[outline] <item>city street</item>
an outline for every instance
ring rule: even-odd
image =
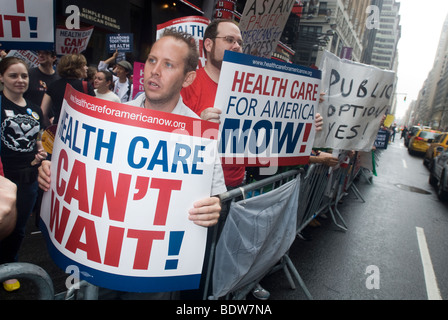
[[[440,202],[428,181],[429,171],[422,163],[422,157],[410,156],[397,134],[396,140],[381,154],[377,169],[377,177],[373,177],[373,184],[369,185],[363,177],[355,183],[366,201],[364,204],[351,193],[345,198],[339,209],[348,226],[348,231],[342,231],[332,223],[331,219],[318,219],[322,226],[315,228],[307,226],[306,231],[313,240],[309,241],[296,240],[290,251],[290,256],[314,299],[337,300],[357,299],[362,300],[428,300],[428,291],[435,292],[433,276],[425,274],[422,261],[423,249],[419,249],[419,236],[422,243],[421,231],[423,231],[433,268],[436,282],[442,299],[448,298],[448,272],[446,267],[448,263],[448,204]],[[282,271],[270,276],[263,281],[262,285],[271,292],[271,299],[307,299],[301,289],[291,290]],[[370,284],[371,269],[366,272],[368,266],[376,266],[379,273],[379,288],[367,289],[366,282]]]
[[[311,240],[305,241],[298,238],[290,249],[289,255],[311,294],[315,300],[427,300],[429,294],[446,299],[448,295],[448,272],[446,266],[448,262],[448,205],[440,202],[428,182],[428,169],[422,165],[422,157],[410,156],[398,137],[380,156],[376,175],[371,186],[363,176],[355,182],[366,202],[359,200],[351,192],[345,197],[339,209],[348,226],[348,231],[343,231],[333,224],[330,218],[319,218],[320,227],[307,227],[304,232]],[[35,226],[32,217],[20,257],[20,261],[34,263],[45,269],[52,277],[56,294],[66,291],[65,282],[68,275],[54,265],[47,253],[42,235]],[[298,283],[295,290],[291,289],[283,271],[279,271],[266,277],[260,284],[271,292],[271,300],[303,300],[307,299]],[[14,293],[7,293],[1,289],[0,299],[23,299],[32,298],[32,292],[23,282],[22,289]],[[422,245],[426,239],[427,246]]]

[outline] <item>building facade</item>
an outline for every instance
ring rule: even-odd
[[[401,36],[400,16],[399,13],[400,4],[393,0],[384,0],[377,3],[378,5],[380,16],[379,27],[376,31],[376,36],[373,41],[373,45],[371,51],[370,60],[365,62],[383,69],[397,71],[398,64],[397,51],[398,42]]]
[[[153,0],[149,1],[141,0],[97,0],[93,1],[89,0],[61,0],[56,2],[56,22],[57,26],[65,26],[66,19],[71,13],[66,11],[67,7],[71,5],[79,7],[81,28],[94,26],[94,31],[91,37],[86,51],[82,53],[86,56],[88,64],[95,65],[101,60],[107,59],[111,54],[106,49],[106,34],[128,33],[132,33],[134,41],[133,51],[126,54],[126,60],[131,62],[138,61],[145,61],[146,57],[151,45],[155,41],[156,35],[157,25],[179,17],[199,15],[211,17],[213,10],[215,1],[192,0],[188,1],[175,1]]]
[[[413,117],[410,116],[407,120],[407,125],[421,125],[430,126],[435,129],[444,130],[448,130],[448,14],[442,28],[436,53],[434,59],[433,66],[421,88],[415,104],[415,109],[413,112]]]

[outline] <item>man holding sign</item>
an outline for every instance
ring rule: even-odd
[[[187,56],[192,54],[186,46],[187,40],[185,43],[171,35],[167,37],[166,33],[163,37],[156,42],[153,46],[146,62],[145,69],[145,82],[144,80],[145,94],[126,104],[147,108],[154,110],[169,112],[198,118],[189,108],[184,105],[180,96],[180,89],[187,86],[192,83],[195,77],[195,67],[187,66],[187,61],[193,63],[194,58]],[[204,226],[211,226],[217,223],[219,217],[219,213],[221,208],[219,198],[215,197],[211,197],[197,202],[194,208],[189,211],[191,218],[196,224]],[[44,161],[39,169],[39,186],[45,191],[49,190],[50,182],[50,161]],[[216,195],[226,191],[223,181],[222,172],[219,165],[216,165],[211,194]]]
[[[198,57],[196,43],[187,35],[169,30],[158,40],[154,44],[145,63],[144,78],[144,84],[145,94],[126,104],[152,110],[156,112],[171,113],[174,120],[176,115],[199,119],[188,107],[183,104],[180,94],[181,88],[187,86],[194,80]],[[193,286],[198,276],[195,272],[191,275],[178,273],[177,260],[180,265],[187,260],[182,257],[175,261],[167,260],[166,266],[164,259],[147,251],[144,258],[135,254],[134,267],[125,260],[109,256],[106,249],[106,254],[103,261],[100,256],[96,255],[98,262],[90,260],[88,256],[86,262],[92,272],[100,271],[97,277],[109,277],[105,280],[98,281],[94,284],[116,290],[135,292],[155,292],[194,289],[185,285],[181,281],[188,281],[188,285]],[[210,196],[194,202],[192,209],[185,208],[189,215],[186,219],[192,221],[191,225],[206,226],[211,226],[217,223],[221,207],[219,198],[213,196],[226,191],[219,159],[211,163],[210,171],[211,185]],[[136,226],[128,229],[125,238],[119,237],[123,246],[122,255],[130,255],[136,250],[142,253],[149,242],[139,241],[139,247],[125,246],[124,241],[132,244],[132,239],[149,233],[162,235],[160,237],[151,239],[153,250],[159,250],[164,248],[169,236],[171,246],[171,235],[181,235],[180,240],[182,247],[181,254],[185,252],[192,253],[184,250],[188,240],[189,248],[196,243],[191,241],[191,233],[180,231],[168,231],[167,226],[167,214],[161,222],[156,212],[154,223],[149,227],[154,230],[137,230],[139,226],[138,221],[131,217]],[[151,189],[160,189],[159,199],[148,197],[148,206],[157,201],[156,210],[163,207],[165,212],[176,204],[171,203],[174,195],[183,201],[187,194],[178,192],[174,186],[169,187],[174,191],[170,202],[170,196],[161,200],[162,187],[153,185],[154,182],[161,183],[163,171],[159,176],[154,170],[154,175],[151,179]],[[39,169],[39,185],[45,191],[49,190],[53,193],[50,183],[50,161],[45,161]],[[147,136],[127,132],[126,135],[137,136],[131,141],[137,141],[139,147],[146,142],[154,145],[163,145],[155,139],[144,140]],[[135,167],[140,164],[134,159],[150,159],[159,164],[162,160],[152,154],[145,158],[134,152],[133,157],[128,158]],[[115,274],[107,270],[118,271],[127,271],[123,276],[118,272],[118,277],[126,280],[121,288],[114,281]],[[180,208],[169,214],[168,219],[172,224],[171,213],[180,220],[184,219],[183,208]],[[139,224],[143,227],[147,222],[148,217],[143,213]],[[110,226],[109,235],[125,228],[118,228]],[[78,239],[78,247],[82,251],[87,246]],[[178,158],[186,157],[180,151],[173,155]],[[191,150],[191,158],[199,159],[195,151]],[[143,260],[144,268],[136,268],[135,263],[140,264]],[[183,151],[188,150],[188,144],[175,144],[183,146]],[[194,162],[190,172],[196,169]],[[142,276],[134,278],[133,273]],[[129,281],[133,283],[133,287],[128,286]],[[155,298],[169,298],[160,295]],[[171,171],[176,167],[174,162]],[[169,141],[161,141],[165,143],[173,143]],[[129,218],[125,215],[121,220]],[[122,264],[128,268],[123,270]],[[110,246],[110,252],[115,250]],[[69,251],[68,256],[73,257]],[[196,246],[196,251],[201,249]],[[154,273],[155,267],[158,273]],[[150,261],[148,269],[148,258]],[[61,245],[66,243],[61,241]]]
[[[215,98],[218,86],[224,54],[226,50],[242,52],[242,38],[240,30],[234,21],[225,19],[216,19],[209,24],[205,31],[204,35],[203,46],[206,53],[207,61],[204,67],[197,71],[197,78],[191,86],[183,88],[181,92],[187,106],[203,119],[208,121],[219,122],[219,118],[221,113],[220,109],[214,108]],[[229,187],[237,187],[242,184],[245,174],[245,167],[232,165],[226,166],[223,164],[226,185]]]

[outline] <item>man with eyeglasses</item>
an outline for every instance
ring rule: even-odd
[[[219,122],[221,110],[213,107],[217,90],[225,50],[242,52],[242,38],[240,29],[233,20],[223,19],[216,19],[209,24],[204,33],[203,46],[207,60],[205,66],[197,70],[197,75],[195,80],[192,85],[182,89],[181,94],[185,104],[204,120]],[[234,188],[240,186],[244,180],[245,170],[245,166],[226,166],[224,163],[223,168],[225,181],[227,188]]]
[[[243,43],[240,29],[233,20],[223,19],[216,19],[209,24],[204,33],[203,46],[207,60],[205,66],[196,71],[197,75],[193,83],[189,86],[182,89],[181,94],[185,104],[204,120],[212,121],[219,123],[221,110],[214,107],[214,103],[218,85],[225,50],[241,52]],[[228,189],[235,188],[243,184],[245,173],[245,166],[239,166],[222,164],[225,182]],[[252,291],[253,295],[258,299],[265,300],[269,298],[270,293],[264,289],[258,284]]]

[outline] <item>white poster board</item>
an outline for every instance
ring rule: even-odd
[[[211,184],[216,153],[216,140],[203,136],[212,132],[216,139],[217,125],[197,119],[120,104],[85,95],[68,86],[66,92],[53,150],[51,170],[51,189],[44,194],[41,211],[42,229],[47,238],[52,259],[63,269],[73,265],[79,268],[82,279],[98,286],[121,291],[144,292],[155,292],[192,289],[198,288],[202,270],[206,241],[207,229],[196,225],[188,219],[188,211],[196,201],[210,196]]]
[[[226,50],[223,63],[214,107],[222,110],[220,117],[221,124],[220,128],[219,153],[222,159],[222,163],[227,165],[231,164],[245,166],[267,166],[272,167],[290,165],[306,164],[308,160],[313,145],[315,130],[314,120],[319,99],[321,72],[317,70],[273,60],[262,58]]]

